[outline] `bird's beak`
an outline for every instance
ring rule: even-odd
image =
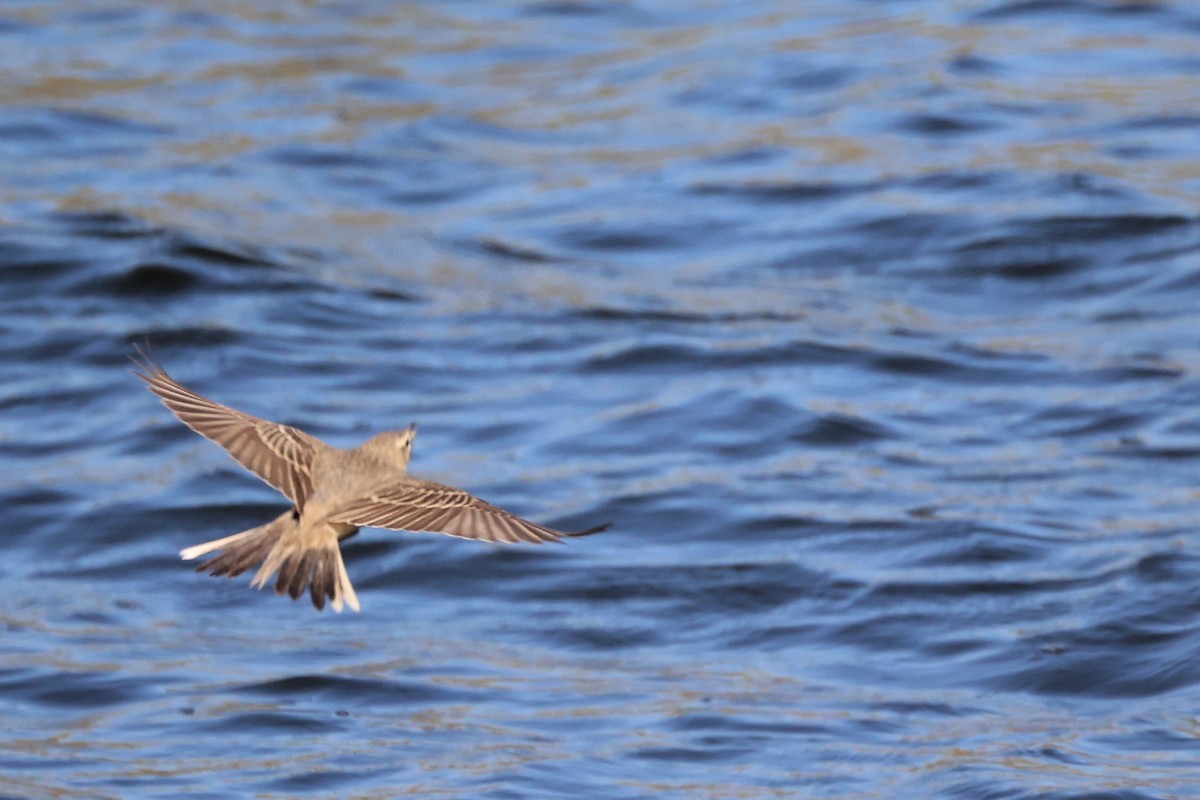
[[[411,433],[415,435],[417,431],[417,424],[418,423],[414,422],[410,424],[409,429]]]

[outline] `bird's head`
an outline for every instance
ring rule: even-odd
[[[412,423],[408,428],[396,431],[387,431],[374,436],[364,444],[363,448],[385,463],[406,469],[410,459],[413,442],[417,431],[416,423]]]

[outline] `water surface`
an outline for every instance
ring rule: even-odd
[[[1200,571],[1194,529],[1199,497],[1200,118],[1194,98],[1200,15],[1186,2],[751,2],[735,4],[643,2],[142,6],[10,3],[0,7],[0,509],[0,795],[27,798],[259,797],[1178,798],[1200,794],[1195,748],[1200,690]],[[364,613],[337,615],[192,573],[177,550],[259,524],[282,510],[281,499],[171,417],[126,369],[134,345],[147,339],[178,380],[221,401],[350,447],[377,431],[420,422],[413,470],[559,528],[614,521],[612,531],[562,547],[494,548],[444,537],[366,531],[344,548]]]

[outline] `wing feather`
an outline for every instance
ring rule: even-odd
[[[608,525],[574,533],[560,531],[536,524],[490,504],[463,490],[415,478],[407,477],[368,493],[344,505],[329,515],[329,521],[347,523],[355,526],[442,533],[463,538],[506,543],[527,542],[536,544],[557,541],[564,537],[587,535],[605,529]]]
[[[289,498],[301,510],[313,491],[312,464],[315,453],[325,445],[315,438],[293,427],[261,419],[212,401],[180,385],[146,354],[141,352],[141,360],[134,359],[141,371],[134,371],[177,417],[192,430],[220,445],[240,464]]]

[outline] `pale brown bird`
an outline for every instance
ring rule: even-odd
[[[308,589],[315,608],[323,609],[327,599],[338,613],[346,605],[358,612],[361,608],[343,562],[339,542],[357,533],[360,527],[436,532],[464,538],[503,543],[526,542],[537,544],[592,534],[609,528],[609,524],[569,534],[530,522],[456,488],[409,476],[407,470],[417,426],[380,433],[353,450],[335,448],[296,428],[255,417],[207,399],[176,382],[145,353],[139,350],[135,373],[186,426],[223,447],[238,462],[292,501],[292,508],[267,524],[240,533],[186,548],[179,554],[186,561],[220,550],[220,554],[200,564],[196,571],[233,577],[258,564],[251,586],[263,588],[277,572],[275,592],[297,599]]]

